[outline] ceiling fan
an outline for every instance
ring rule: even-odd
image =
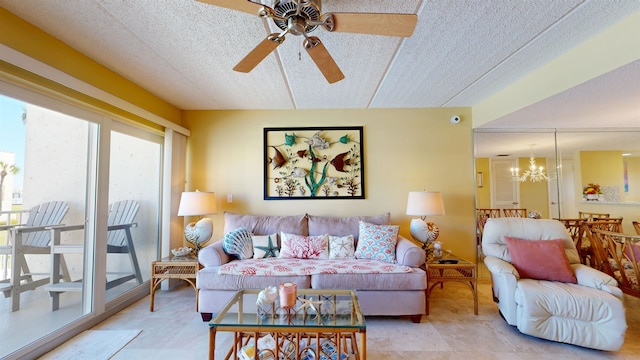
[[[330,32],[342,32],[407,37],[411,36],[417,23],[417,14],[365,13],[322,13],[321,6],[321,0],[274,0],[273,8],[251,0],[197,0],[197,1],[252,14],[271,19],[283,32],[270,34],[233,68],[236,71],[248,73],[253,69],[285,40],[285,35],[290,34],[304,37],[303,46],[329,83],[333,83],[344,79],[344,75],[326,48],[317,36],[308,36],[319,26]]]

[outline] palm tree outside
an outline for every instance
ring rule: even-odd
[[[10,174],[14,175],[18,173],[20,170],[16,165],[12,164],[11,165],[2,161],[0,161],[0,211],[2,211],[3,193],[3,189],[5,178]]]

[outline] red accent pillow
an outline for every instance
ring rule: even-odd
[[[577,279],[570,265],[566,255],[562,239],[546,240],[526,240],[505,236],[506,243],[512,259],[512,263],[522,278],[526,278],[542,280],[557,281],[567,283],[577,283]]]

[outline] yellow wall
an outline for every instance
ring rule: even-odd
[[[192,135],[188,143],[188,171],[190,178],[186,188],[215,191],[218,199],[218,214],[212,216],[215,226],[214,237],[222,237],[224,211],[243,213],[290,215],[308,213],[316,215],[348,216],[353,215],[371,215],[390,212],[393,223],[401,226],[400,233],[409,238],[410,216],[405,215],[408,191],[425,189],[441,191],[444,197],[446,216],[429,218],[440,226],[440,239],[448,249],[473,261],[475,257],[474,183],[471,120],[453,126],[449,120],[452,115],[459,114],[465,119],[470,119],[470,108],[450,108],[442,109],[296,110],[270,111],[185,111],[184,120]],[[364,161],[366,200],[263,200],[263,127],[345,126],[360,126],[364,126]],[[233,194],[233,203],[227,203],[227,194]]]
[[[581,166],[581,170],[582,188],[590,183],[598,184],[602,186],[619,186],[622,194],[623,182],[623,160],[621,151],[582,151],[580,156]]]

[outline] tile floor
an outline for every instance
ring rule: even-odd
[[[367,317],[367,360],[396,359],[564,359],[640,359],[640,299],[625,296],[628,325],[625,343],[620,351],[613,353],[599,351],[538,339],[519,333],[516,328],[509,326],[500,316],[491,298],[491,289],[489,281],[482,281],[479,286],[479,316],[473,315],[473,303],[469,289],[462,284],[446,283],[443,289],[434,289],[431,300],[431,315],[422,319],[421,323],[415,325],[407,318]],[[195,295],[192,287],[182,286],[178,290],[158,292],[156,296],[156,312],[149,312],[149,296],[143,299],[95,327],[94,329],[143,329],[142,333],[118,353],[113,359],[206,359],[208,352],[208,327],[194,310]],[[216,352],[216,359],[222,359],[230,343],[230,337],[225,334],[218,334],[217,344],[226,348]]]

